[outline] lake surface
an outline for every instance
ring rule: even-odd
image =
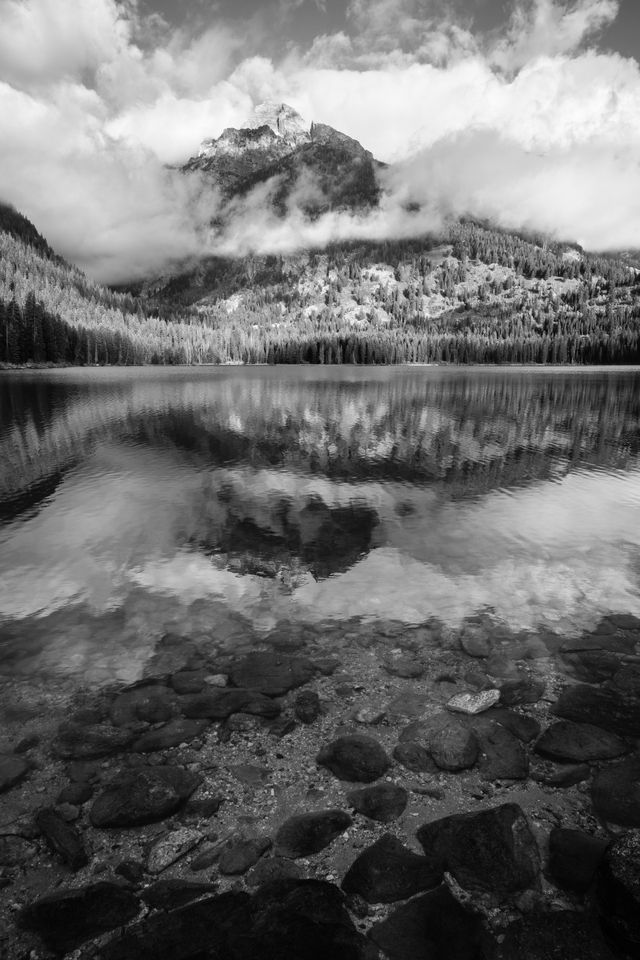
[[[378,624],[418,624],[434,618],[456,628],[467,618],[486,612],[514,632],[546,629],[571,635],[594,627],[608,612],[640,613],[640,373],[636,370],[231,367],[194,369],[102,369],[0,373],[0,674],[17,676],[74,677],[93,683],[141,677],[166,634],[229,646],[257,641],[279,624],[336,625],[369,620]]]

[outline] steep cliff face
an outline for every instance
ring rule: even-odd
[[[268,101],[256,107],[253,115],[238,128],[226,128],[220,137],[203,141],[197,156],[191,158],[183,168],[184,172],[206,176],[227,198],[246,194],[258,184],[273,181],[271,196],[274,208],[282,213],[293,202],[311,217],[328,209],[343,208],[357,208],[377,204],[379,189],[376,173],[383,166],[356,140],[324,124],[307,122],[292,108],[285,104]]]

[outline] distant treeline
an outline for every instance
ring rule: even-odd
[[[640,364],[640,288],[637,272],[621,261],[572,252],[538,238],[525,238],[466,222],[452,226],[446,239],[453,255],[438,255],[436,238],[369,244],[342,244],[299,257],[267,257],[209,261],[197,279],[177,279],[159,295],[142,297],[102,287],[55,255],[30,223],[8,208],[0,208],[0,363],[120,364],[277,363],[348,364],[445,363]],[[435,301],[441,306],[430,314],[424,304]],[[380,263],[385,280],[375,281]]]

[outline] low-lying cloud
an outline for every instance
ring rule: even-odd
[[[531,227],[597,250],[640,246],[640,68],[637,61],[595,50],[598,32],[616,17],[618,0],[532,0],[515,3],[502,31],[479,37],[442,2],[373,0],[368,5],[352,0],[347,10],[352,32],[317,37],[307,50],[276,41],[265,16],[246,24],[214,21],[198,32],[171,28],[158,16],[143,18],[133,0],[0,0],[0,198],[13,203],[34,222],[58,251],[102,281],[119,282],[161,272],[174,263],[204,253],[281,252],[337,240],[410,236],[438,226],[444,215],[475,214],[509,227]],[[209,228],[219,203],[214,187],[172,169],[197,151],[200,140],[242,122],[257,101],[268,98],[285,100],[310,119],[326,122],[359,139],[377,158],[395,164],[384,176],[385,195],[379,209],[366,216],[331,212],[310,223],[294,204],[284,219],[276,217],[268,203],[268,184],[236,204],[225,230]]]

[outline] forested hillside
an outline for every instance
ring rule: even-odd
[[[381,243],[342,244],[298,255],[231,259],[211,258],[164,284],[156,283],[134,292],[117,292],[96,284],[55,254],[33,226],[9,207],[0,207],[0,363],[50,362],[79,364],[284,363],[640,363],[640,273],[623,260],[587,255],[578,248],[548,243],[542,238],[516,236],[472,222],[451,224],[440,236]]]

